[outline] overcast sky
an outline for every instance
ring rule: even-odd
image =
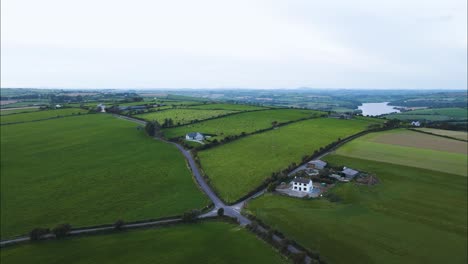
[[[331,0],[322,1],[304,0],[166,0],[162,1],[138,0],[85,0],[75,1],[53,0],[1,0],[1,87],[99,88],[289,88],[304,87],[327,88],[420,88],[467,89],[467,0]]]

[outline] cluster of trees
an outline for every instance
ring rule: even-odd
[[[161,135],[161,125],[156,121],[149,121],[151,122],[147,122],[145,126],[145,130],[148,135],[152,137],[156,137],[154,136],[160,137]]]
[[[165,128],[174,126],[174,122],[172,118],[165,118],[163,123],[162,123],[161,127]]]

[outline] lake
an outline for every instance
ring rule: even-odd
[[[363,115],[366,116],[375,116],[384,114],[395,113],[399,113],[400,111],[394,108],[396,107],[388,105],[389,102],[382,102],[380,103],[364,103],[360,106],[358,106],[358,109],[361,110]]]

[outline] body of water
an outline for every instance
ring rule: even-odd
[[[360,106],[358,106],[358,109],[361,110],[363,115],[366,116],[375,116],[384,114],[395,113],[399,113],[400,111],[394,108],[396,107],[388,105],[389,102],[382,102],[380,103],[364,103]]]

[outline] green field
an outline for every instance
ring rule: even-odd
[[[210,109],[214,110],[218,109],[225,110],[246,111],[259,110],[266,109],[268,108],[257,106],[248,105],[236,104],[225,104],[218,103],[214,104],[206,104],[194,106],[189,107],[195,109]]]
[[[3,124],[21,122],[25,122],[52,118],[59,117],[68,116],[87,113],[87,110],[76,108],[63,108],[65,109],[49,110],[44,110],[25,113],[21,113],[12,115],[2,115],[0,118],[0,123]]]
[[[191,121],[202,120],[214,117],[222,116],[228,114],[237,112],[238,111],[226,110],[212,110],[178,109],[171,109],[157,112],[145,113],[146,114],[135,115],[135,117],[141,118],[150,121],[154,120],[160,122],[158,123],[163,123],[165,118],[171,118],[175,125],[180,124],[187,124],[191,122]]]
[[[394,118],[402,120],[424,120],[433,121],[456,120],[466,120],[468,115],[467,108],[435,108],[433,109],[424,109],[409,111],[408,112],[391,114],[386,116],[388,119]]]
[[[419,263],[423,264],[434,263],[467,263],[467,178],[462,176],[374,161],[332,155],[325,159],[335,165],[343,165],[374,173],[382,183],[371,187],[351,183],[339,185],[332,191],[342,198],[341,202],[333,203],[324,199],[306,200],[268,194],[249,202],[247,211],[253,214],[266,223],[311,250],[316,250],[330,263]],[[409,159],[414,157],[408,154]]]
[[[423,128],[418,128],[417,130],[434,134],[439,135],[446,136],[467,141],[468,139],[468,133],[464,131],[442,130],[444,129]]]
[[[348,143],[336,151],[337,154],[350,157],[359,157],[365,159],[415,167],[439,171],[466,176],[468,164],[467,155],[459,152],[464,151],[468,148],[467,143],[406,130],[398,130],[380,133],[372,133]],[[387,136],[392,136],[391,140],[393,140],[394,144],[382,143]],[[421,143],[413,144],[416,140],[414,137],[421,139]],[[451,147],[454,151],[449,151]],[[420,144],[425,142],[427,145]]]
[[[170,138],[181,137],[190,132],[198,132],[215,135],[217,135],[211,139],[222,139],[227,136],[240,135],[242,132],[249,133],[262,129],[272,127],[272,122],[275,121],[283,123],[321,114],[322,112],[307,110],[283,109],[279,109],[277,110],[273,110],[257,111],[237,114],[225,117],[179,127],[171,128],[163,130],[165,137]]]
[[[137,263],[141,264],[150,263],[166,264],[179,263],[230,263],[234,264],[241,263],[288,263],[285,259],[270,246],[242,228],[223,222],[205,222],[191,225],[181,225],[138,231],[130,231],[114,234],[67,239],[62,241],[54,240],[2,249],[0,253],[2,264],[42,263],[55,264],[67,263],[71,264],[92,263]]]
[[[0,114],[1,116],[6,115],[21,113],[34,112],[41,110],[37,107],[33,107],[35,108],[31,108],[15,109],[2,109],[0,110]]]
[[[142,130],[138,131],[136,124],[107,115],[95,114],[4,126],[1,127],[1,238],[27,233],[34,227],[52,227],[59,223],[67,222],[76,227],[115,222],[119,218],[128,221],[132,221],[180,214],[189,209],[200,208],[207,204],[208,200],[196,186],[181,154],[174,146],[151,139]]]
[[[259,185],[274,172],[284,169],[293,162],[300,163],[303,156],[312,154],[321,147],[325,146],[340,138],[344,138],[364,130],[373,122],[381,122],[378,120],[365,118],[349,120],[345,120],[326,118],[319,118],[295,123],[273,130],[239,139],[230,143],[202,151],[198,153],[203,169],[210,179],[211,183],[225,201],[232,202],[238,199]]]

